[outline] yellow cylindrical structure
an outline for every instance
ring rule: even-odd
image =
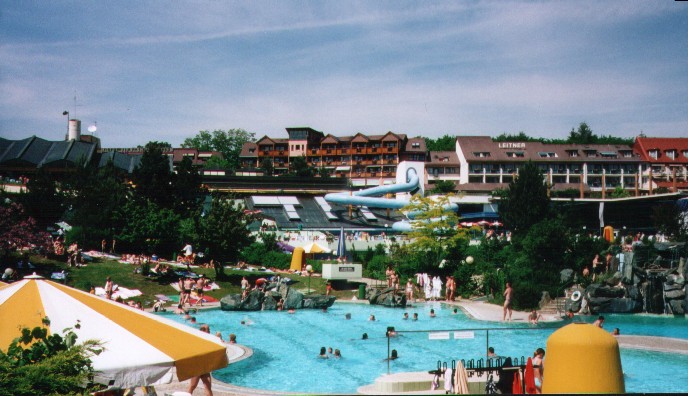
[[[618,344],[616,338],[602,329],[587,323],[573,323],[562,328],[553,333],[548,339],[544,366],[542,392],[551,394],[556,393],[625,393],[625,387]]]
[[[292,258],[290,266],[290,270],[292,270],[301,271],[303,268],[304,263],[305,265],[305,256],[304,249],[301,247],[296,247],[293,252],[292,254]]]

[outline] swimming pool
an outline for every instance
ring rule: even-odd
[[[230,332],[237,335],[238,342],[255,350],[253,357],[233,364],[212,374],[220,380],[240,386],[268,390],[313,393],[355,393],[358,387],[373,383],[378,376],[387,373],[387,341],[385,334],[387,326],[393,326],[398,330],[446,330],[450,329],[519,327],[524,330],[490,331],[489,342],[500,356],[531,356],[536,347],[545,347],[547,338],[561,324],[539,331],[526,330],[532,327],[525,324],[505,324],[472,320],[459,311],[454,315],[452,306],[439,303],[427,303],[404,309],[392,309],[359,304],[337,303],[325,313],[317,310],[301,310],[294,314],[273,311],[245,312],[227,312],[215,309],[200,311],[196,315],[198,322],[210,324],[211,332],[221,331],[226,340]],[[405,333],[391,339],[391,348],[398,350],[399,359],[391,362],[390,372],[423,371],[435,369],[438,360],[449,362],[453,359],[477,359],[485,356],[486,332],[476,331],[472,339],[430,340],[427,333]],[[688,393],[688,356],[663,353],[621,349],[621,355],[627,392],[661,392]],[[688,339],[688,324],[685,319],[639,315],[606,315],[605,329],[619,327],[623,334],[665,336]],[[341,349],[343,358],[317,359],[319,351],[322,346]],[[419,314],[419,321],[401,319],[404,312]],[[167,313],[168,317],[183,323],[183,317]],[[429,310],[434,309],[438,317],[429,318]],[[378,319],[373,322],[367,320],[372,313]],[[369,334],[369,340],[360,340],[363,333]],[[345,320],[345,313],[351,313],[351,320]],[[251,325],[241,325],[242,319]]]

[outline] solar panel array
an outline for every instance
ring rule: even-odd
[[[330,221],[337,220],[338,220],[338,217],[334,214],[332,213],[332,209],[328,202],[323,198],[325,197],[315,197],[315,200],[321,208],[326,216]]]
[[[301,218],[297,212],[295,206],[302,206],[299,202],[297,197],[293,196],[251,196],[252,201],[253,199],[254,206],[281,206],[285,209],[287,216],[289,220],[300,220]]]
[[[368,221],[376,221],[378,220],[376,216],[365,206],[361,206],[360,209],[360,211],[364,218]]]

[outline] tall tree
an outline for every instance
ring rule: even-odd
[[[499,212],[507,228],[512,230],[514,236],[522,236],[526,234],[531,226],[549,217],[549,199],[547,195],[547,188],[544,182],[543,176],[533,161],[528,161],[519,171],[517,178],[511,182],[503,198],[499,204]]]
[[[197,245],[205,248],[216,263],[216,274],[220,277],[224,275],[223,262],[236,262],[240,251],[251,244],[254,240],[247,227],[254,219],[252,215],[244,214],[244,208],[228,195],[213,195],[210,211],[199,220],[199,228]]]
[[[62,195],[58,193],[57,182],[53,176],[40,167],[35,175],[28,180],[27,187],[27,192],[20,195],[19,199],[26,211],[28,215],[34,218],[40,226],[45,227],[58,222],[64,211],[64,201]]]
[[[174,190],[172,182],[172,174],[169,157],[163,153],[164,143],[156,142],[150,142],[146,144],[140,163],[134,170],[132,174],[132,180],[135,186],[135,197],[143,201],[148,200],[164,208],[171,208],[174,198]]]
[[[202,193],[201,188],[201,177],[198,171],[193,167],[191,159],[185,156],[178,166],[173,178],[173,184],[175,192],[175,202],[174,204],[175,212],[182,215],[187,215],[195,210],[199,205]]]
[[[456,136],[451,136],[447,134],[439,138],[435,139],[425,137],[426,147],[428,151],[456,151]]]
[[[268,176],[272,176],[274,173],[274,164],[271,158],[264,158],[261,162],[259,167],[263,170],[265,175]]]
[[[238,169],[240,164],[239,157],[242,147],[246,142],[255,142],[255,133],[247,131],[243,129],[230,129],[226,131],[222,130],[217,130],[210,132],[207,130],[200,131],[196,136],[184,140],[181,147],[188,148],[195,148],[199,150],[210,151],[218,151],[222,153],[229,169],[234,170]]]
[[[568,141],[569,143],[578,144],[595,144],[598,142],[598,138],[586,123],[582,122],[579,126],[577,131],[573,129],[570,131]]]
[[[304,155],[299,157],[295,157],[290,160],[290,174],[301,177],[313,177],[315,173],[315,169],[313,167],[309,166]]]
[[[61,187],[69,210],[65,214],[65,220],[73,226],[80,227],[81,233],[80,242],[93,246],[98,246],[101,239],[109,239],[117,232],[122,224],[117,214],[129,199],[129,192],[122,173],[110,162],[103,167],[98,169],[94,167],[79,167],[75,173],[65,179]]]

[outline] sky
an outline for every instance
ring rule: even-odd
[[[566,138],[571,129],[586,121],[596,135],[672,137],[688,137],[688,2],[658,1],[304,1],[81,1],[9,1],[0,2],[0,138],[21,139],[34,135],[50,140],[62,140],[67,132],[67,115],[82,120],[82,131],[95,124],[103,147],[134,147],[152,141],[170,142],[174,147],[203,130],[242,128],[260,136],[288,137],[284,128],[306,126],[338,136],[392,132],[435,138],[447,135],[490,135],[524,132],[533,137]]]

